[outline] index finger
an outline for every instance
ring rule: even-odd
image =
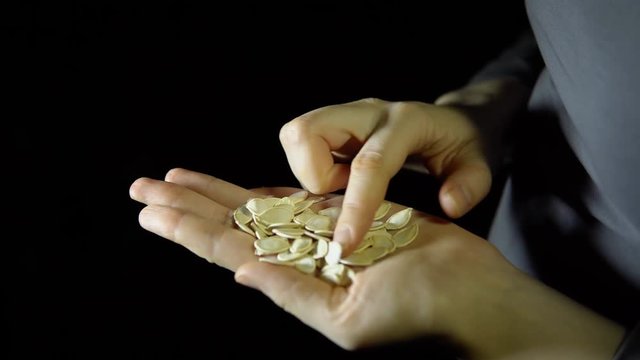
[[[390,179],[397,173],[403,164],[408,152],[407,143],[402,137],[402,131],[393,125],[389,125],[381,128],[372,135],[352,162],[350,175],[342,206],[342,210],[336,224],[334,240],[339,242],[343,248],[343,256],[348,256],[357,247],[371,227],[376,211],[384,199]]]
[[[372,133],[384,114],[384,108],[382,104],[370,101],[358,101],[351,103],[324,107],[301,116],[285,124],[280,131],[280,140],[287,157],[291,169],[298,180],[310,191],[317,194],[328,193],[343,188],[347,185],[349,170],[348,164],[335,163],[333,151],[339,150],[355,139],[363,144],[368,136]]]

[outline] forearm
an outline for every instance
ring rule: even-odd
[[[518,274],[512,286],[508,287],[494,304],[485,304],[485,311],[478,312],[458,325],[458,333],[462,342],[467,345],[473,358],[482,359],[608,359],[612,359],[624,335],[624,329],[619,325],[593,312],[552,289],[523,274]]]

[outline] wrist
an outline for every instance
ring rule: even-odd
[[[519,272],[512,278],[511,285],[493,295],[489,294],[484,302],[478,303],[473,317],[457,324],[455,335],[461,343],[465,344],[473,358],[508,359],[535,359],[539,358],[552,359],[611,359],[624,335],[624,329],[617,324],[597,314],[550,288]]]
[[[454,109],[464,114],[476,128],[482,143],[483,151],[489,163],[492,173],[496,173],[503,165],[503,160],[508,143],[505,139],[505,134],[511,125],[512,120],[517,117],[518,113],[523,110],[530,93],[530,88],[514,78],[500,78],[471,84],[460,89],[449,92],[439,97],[434,104]]]

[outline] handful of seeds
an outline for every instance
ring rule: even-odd
[[[407,245],[418,236],[418,223],[410,223],[413,208],[407,208],[386,217],[391,207],[391,203],[383,202],[376,212],[374,220],[362,243],[350,256],[343,258],[340,243],[332,241],[334,227],[341,210],[341,207],[329,207],[315,212],[309,207],[325,198],[308,198],[308,191],[301,191],[286,197],[252,198],[235,210],[233,214],[234,220],[239,229],[255,237],[254,245],[259,261],[294,267],[303,273],[318,276],[327,281],[342,286],[350,285],[355,274],[354,267],[365,267]]]

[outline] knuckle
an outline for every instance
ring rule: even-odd
[[[353,160],[351,166],[352,171],[368,171],[379,171],[384,170],[385,161],[384,157],[382,153],[378,151],[373,151],[363,151],[357,154]]]
[[[344,199],[342,206],[342,212],[345,213],[360,213],[365,210],[365,207],[364,207],[362,202],[353,200],[348,200]]]
[[[387,103],[388,102],[379,98],[371,97],[367,98],[364,98],[359,101],[366,104],[379,105],[383,105]]]
[[[389,108],[390,119],[395,119],[393,120],[400,121],[411,117],[415,114],[419,107],[418,103],[407,101],[400,101],[398,102],[394,102]]]
[[[183,240],[183,236],[185,231],[185,224],[187,221],[187,214],[172,208],[167,211],[165,233],[169,234],[169,238],[175,241],[179,241]]]
[[[160,194],[164,201],[163,201],[166,206],[175,207],[179,207],[181,206],[186,193],[185,189],[179,186],[168,186],[160,189]]]
[[[220,179],[219,179],[215,177],[210,177],[206,180],[204,185],[206,190],[211,192],[215,192],[218,187],[220,183]]]
[[[287,123],[281,127],[279,134],[279,138],[282,144],[289,143],[299,143],[304,141],[308,137],[310,125],[312,118],[307,115],[303,115],[292,120]]]
[[[224,244],[225,240],[236,236],[233,232],[233,225],[231,225],[233,216],[233,210],[229,210],[228,214],[225,220],[225,229],[220,236],[220,234],[210,230],[205,233],[206,242],[202,243],[201,250],[202,256],[208,263],[220,265],[220,261],[224,258]]]

